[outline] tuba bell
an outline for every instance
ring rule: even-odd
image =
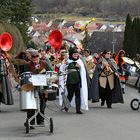
[[[55,30],[51,32],[48,37],[48,41],[52,47],[53,47],[57,50],[61,50],[60,49],[62,45],[62,42],[63,38],[61,32],[59,30]]]
[[[8,51],[10,50],[12,46],[12,41],[13,43],[11,35],[7,32],[3,32],[0,36],[0,49],[7,52]]]

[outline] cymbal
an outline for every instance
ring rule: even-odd
[[[127,57],[122,57],[122,58],[124,61],[125,62],[129,64],[134,64],[134,61]]]
[[[11,59],[11,62],[16,65],[27,65],[29,63],[23,59]]]
[[[137,61],[135,61],[136,66],[140,69],[140,63]]]

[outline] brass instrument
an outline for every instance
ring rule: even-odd
[[[95,64],[92,62],[92,59],[86,63],[87,69],[88,71],[94,68]]]
[[[86,64],[85,62],[87,70],[90,77],[91,79],[93,77],[93,73],[95,69],[95,64],[93,63],[93,59],[92,58],[88,61],[86,61]]]
[[[105,66],[103,70],[103,74],[105,74],[105,76],[109,76],[109,75],[113,74],[113,72],[111,68],[111,66],[107,61],[107,60],[103,58],[102,64]]]
[[[12,46],[13,41],[11,35],[7,32],[3,32],[0,36],[0,49],[5,52],[5,54],[9,55],[8,54],[7,52],[12,48]],[[10,59],[12,59],[10,56],[8,60],[10,64],[11,64],[9,68],[11,72],[15,79],[15,81],[19,83],[20,81],[16,72],[15,71],[14,66],[12,64],[12,60]],[[4,58],[4,62],[6,59],[8,58]]]
[[[8,51],[10,50],[12,46],[12,41],[13,43],[11,35],[7,32],[3,32],[0,36],[0,49],[2,49],[2,50],[7,52]]]
[[[63,38],[61,32],[59,30],[55,30],[51,32],[48,37],[48,41],[50,44],[52,48],[53,46],[56,50],[60,50],[60,49],[62,45],[62,42]]]
[[[107,79],[110,87],[110,89],[112,89],[114,88],[114,76],[112,68],[113,64],[111,61],[111,60],[110,58],[108,62],[105,58],[102,58],[102,64],[104,67],[102,72],[101,73],[100,77],[99,78],[100,86],[104,88],[106,87],[107,81]]]

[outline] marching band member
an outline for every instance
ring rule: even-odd
[[[123,57],[125,56],[125,51],[124,50],[120,50],[118,53],[118,54],[115,59],[117,64],[119,75],[119,77],[121,84],[123,94],[125,94],[125,90],[126,76],[126,65],[122,58]]]
[[[112,58],[111,60],[111,52],[106,50],[105,50],[102,55],[102,58],[100,58],[96,66],[94,74],[92,79],[91,88],[90,92],[91,90],[90,96],[93,102],[98,102],[100,98],[101,100],[101,106],[103,106],[106,100],[107,108],[112,108],[112,103],[123,103],[122,91],[121,89],[120,82],[118,76],[117,67],[115,62]]]
[[[20,54],[19,54],[14,58],[16,59],[25,60],[25,62],[29,62],[30,60],[27,55],[26,52],[20,52]],[[26,68],[25,64],[22,64],[22,61],[20,65],[15,65],[16,70],[18,74],[19,75],[25,71],[25,66]]]
[[[60,49],[59,56],[56,61],[57,62],[56,65],[57,69],[58,67],[58,72],[59,70],[59,69],[63,61],[65,61],[65,57],[66,58],[68,53],[67,50],[63,49],[61,51]]]
[[[68,98],[71,103],[72,106],[75,106],[76,104],[76,113],[78,114],[82,114],[81,110],[79,109],[81,108],[85,110],[88,110],[88,89],[86,77],[86,72],[84,64],[82,60],[80,59],[78,51],[76,47],[69,49],[69,58],[67,62],[68,64],[67,69],[68,71],[66,85],[68,93]]]
[[[87,49],[83,52],[85,52],[85,59],[86,65],[88,72],[90,78],[92,79],[95,68],[95,62],[96,64],[95,60],[91,55],[91,54],[90,50]]]
[[[40,60],[39,55],[36,51],[34,54],[34,51],[31,55],[31,60],[28,66],[29,68],[28,67],[29,71],[30,71],[34,74],[38,74],[44,69],[47,71],[51,71],[51,69],[50,69],[45,61]],[[46,102],[47,100],[44,96],[46,95],[42,94],[39,93],[40,101],[40,112],[44,114],[46,106]],[[37,116],[37,124],[44,124],[44,119],[39,113]],[[35,111],[36,110],[28,110],[27,113],[27,117],[28,119],[32,117],[34,115]],[[34,121],[33,119],[30,123],[31,123],[33,126],[35,122]],[[31,126],[30,128],[33,129],[35,128]],[[26,125],[26,123],[23,124]]]
[[[6,53],[7,52],[5,52],[1,50],[0,51],[1,51],[0,54],[0,103],[2,103],[6,105],[13,105],[14,103],[12,93],[12,89],[11,89],[12,87],[10,79],[10,72],[12,68],[12,63],[11,65],[8,57]],[[14,74],[13,72],[12,74]]]
[[[50,61],[46,52],[46,50],[39,50],[40,54],[40,60],[45,61],[46,61],[47,65],[49,68],[49,69],[53,71],[53,69]]]

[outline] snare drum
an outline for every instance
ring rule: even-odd
[[[34,88],[33,84],[32,86],[31,76],[31,72],[25,72],[20,75],[21,83],[20,82],[21,86],[21,89],[27,91],[33,90]]]

